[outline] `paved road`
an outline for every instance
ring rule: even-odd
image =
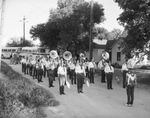
[[[125,89],[122,88],[122,84],[117,84],[116,80],[113,80],[113,90],[107,90],[106,87],[106,83],[100,83],[100,76],[96,75],[95,76],[95,84],[90,84],[90,88],[89,86],[88,88],[86,84],[84,84],[83,93],[78,94],[76,85],[71,85],[70,89],[65,86],[65,91],[66,95],[59,95],[59,91],[58,80],[54,81],[54,87],[49,89],[48,84],[48,80],[47,78],[43,78],[43,82],[39,84],[54,94],[55,98],[59,101],[60,101],[60,105],[56,107],[51,107],[45,108],[45,113],[47,114],[47,118],[150,118],[150,89],[139,86],[135,88],[135,95],[134,106],[132,107],[127,107],[124,105],[126,102],[126,93]],[[13,69],[14,69],[20,73],[21,73],[21,65],[11,65]],[[38,84],[36,80],[33,80],[30,76],[26,75],[27,76],[23,75]],[[6,60],[4,61],[10,63],[8,62],[10,61]]]

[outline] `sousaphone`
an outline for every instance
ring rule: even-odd
[[[71,52],[67,51],[66,50],[63,54],[63,58],[68,61],[69,60],[73,57],[72,56]]]
[[[52,59],[56,59],[58,56],[58,54],[56,50],[51,50],[50,52],[50,56]]]
[[[105,60],[109,60],[109,53],[105,51],[103,51],[102,54],[102,58]]]

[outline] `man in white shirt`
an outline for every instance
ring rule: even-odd
[[[101,73],[101,83],[106,83],[105,78],[105,73],[104,69],[105,67],[105,63],[106,63],[104,59],[100,60],[100,62],[98,64],[98,68],[100,69]]]
[[[135,86],[137,83],[137,77],[135,73],[134,73],[132,69],[129,69],[129,73],[128,71],[126,80],[127,88],[126,86],[127,98],[127,103],[125,105],[129,107],[132,107],[133,106],[134,96],[134,90]]]
[[[84,80],[84,76],[86,76],[85,69],[83,65],[79,63],[79,61],[78,59],[76,65],[75,70],[77,81],[77,89],[78,93],[83,93],[83,86]]]
[[[96,66],[96,65],[94,61],[94,59],[92,59],[89,63],[88,68],[89,71],[89,75],[90,83],[94,83],[94,74]]]
[[[113,89],[112,86],[112,82],[114,70],[114,68],[112,67],[110,62],[109,61],[106,65],[104,70],[106,74],[107,82],[107,88],[108,90]]]
[[[63,59],[61,59],[58,69],[57,73],[58,75],[59,83],[59,87],[60,95],[64,94],[65,95],[64,91],[64,87],[67,77],[67,69],[64,65]]]
[[[125,84],[126,80],[126,75],[128,72],[127,60],[122,66],[121,70],[123,75],[123,88],[127,87],[126,86],[126,82]]]

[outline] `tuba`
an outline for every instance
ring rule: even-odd
[[[109,60],[109,53],[105,51],[103,51],[102,54],[102,58],[105,60]]]
[[[56,59],[58,56],[58,54],[56,50],[51,50],[50,52],[50,56],[52,59]]]
[[[71,52],[67,51],[66,50],[63,54],[63,58],[67,61],[71,59],[72,57],[72,56]]]

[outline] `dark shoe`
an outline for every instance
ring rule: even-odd
[[[50,87],[54,87],[52,84]]]
[[[64,95],[65,95],[65,93],[61,93]]]
[[[83,93],[81,90],[80,93]]]
[[[113,91],[113,88],[109,88],[112,89]]]

